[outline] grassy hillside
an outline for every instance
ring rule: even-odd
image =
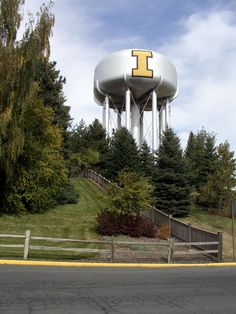
[[[232,219],[230,218],[210,214],[204,209],[200,207],[194,206],[193,206],[190,216],[181,220],[187,223],[190,223],[195,227],[212,232],[223,232],[223,257],[226,259],[232,259]],[[235,241],[236,243],[236,238]]]
[[[73,184],[80,194],[80,198],[78,204],[58,206],[42,214],[27,215],[18,216],[6,215],[0,216],[0,234],[24,234],[27,229],[31,230],[31,235],[37,236],[84,239],[99,239],[100,237],[95,230],[97,213],[106,206],[103,196],[104,192],[92,181],[85,179],[73,179]],[[223,255],[226,260],[232,258],[232,239],[231,232],[232,220],[229,218],[208,214],[207,210],[194,206],[189,217],[182,219],[182,221],[189,223],[196,227],[213,232],[223,231]],[[83,255],[71,252],[58,252],[32,251],[29,258],[66,259],[80,259]],[[22,258],[23,254],[21,249],[12,249],[0,248],[0,258]],[[10,244],[15,243],[19,244],[19,240],[10,239],[8,240],[0,238],[0,244],[8,242]],[[31,244],[40,245],[45,245],[46,243],[31,241]],[[66,244],[62,246],[69,247],[76,246],[76,244]],[[47,245],[56,246],[57,244],[48,242]],[[95,245],[90,245],[90,247],[95,247]]]
[[[58,206],[42,214],[29,214],[18,216],[6,215],[0,216],[0,234],[24,234],[27,229],[31,230],[31,234],[35,236],[56,237],[63,238],[90,239],[98,239],[99,237],[95,231],[95,222],[97,214],[101,209],[105,207],[105,203],[102,196],[104,192],[90,180],[82,179],[73,179],[73,183],[80,194],[80,198],[78,204]],[[22,257],[22,249],[17,249],[16,255],[11,253],[13,250],[0,248],[0,259],[7,255],[10,257]],[[40,252],[34,251],[30,257],[36,257],[40,254],[50,254],[47,252]],[[71,253],[60,253],[60,258],[71,255]],[[8,243],[19,243],[19,240],[8,240]],[[55,258],[58,253],[52,253],[52,257]],[[34,244],[44,245],[42,242],[40,243],[31,243]],[[0,239],[0,243],[3,243],[3,239]],[[71,258],[75,258],[75,254],[72,253],[73,257]],[[55,243],[49,245],[56,246]],[[72,244],[68,244],[67,246],[72,246]],[[6,239],[4,239],[4,243],[6,243]]]

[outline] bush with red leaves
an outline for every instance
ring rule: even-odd
[[[152,238],[156,237],[157,232],[156,228],[150,220],[142,216],[127,215],[105,209],[97,216],[97,233],[104,235],[120,235],[118,234],[128,235],[132,237],[139,237],[143,236]]]

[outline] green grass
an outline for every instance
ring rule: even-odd
[[[0,216],[0,234],[24,234],[26,229],[31,230],[31,236],[39,236],[60,238],[90,239],[94,240],[103,238],[96,233],[96,217],[100,210],[106,206],[104,198],[104,191],[93,182],[86,179],[73,179],[72,182],[80,194],[80,198],[78,204],[64,205],[58,206],[42,214],[27,214],[19,216],[11,215],[4,215]],[[223,231],[223,257],[227,260],[232,258],[232,238],[231,234],[232,228],[232,219],[224,217],[210,214],[204,209],[193,205],[190,216],[181,220],[194,226],[209,231],[214,232]],[[30,259],[76,260],[80,260],[84,258],[93,258],[96,254],[86,254],[71,252],[30,251]],[[97,244],[81,245],[68,243],[67,244],[37,241],[33,240],[30,245],[42,245],[72,247],[82,247],[101,248],[104,246]],[[22,258],[23,254],[23,249],[16,249],[0,248],[0,258]],[[23,244],[24,240],[8,239],[0,239],[0,243],[8,244]]]
[[[185,218],[181,219],[180,220],[187,223],[191,223],[193,226],[207,231],[214,232],[222,232],[223,234],[223,255],[224,259],[229,260],[227,259],[232,259],[232,219],[227,217],[225,217],[218,215],[209,214],[207,210],[198,206],[193,206],[191,210],[191,212],[190,216]]]
[[[181,220],[188,223],[192,223],[194,225],[198,225],[207,228],[208,230],[216,232],[216,231],[220,231],[231,232],[232,221],[231,218],[225,217],[218,215],[209,214],[207,210],[198,206],[193,206],[191,210],[191,214],[190,216],[183,219]]]
[[[96,232],[96,217],[99,211],[106,206],[103,196],[104,195],[104,191],[91,181],[86,179],[73,179],[72,181],[75,187],[79,191],[80,195],[78,204],[64,205],[58,206],[41,214],[27,214],[19,216],[11,215],[4,215],[0,216],[0,234],[24,234],[26,229],[31,230],[31,236],[39,236],[59,238],[92,239],[100,239],[99,235]],[[80,254],[71,252],[65,252],[32,251],[30,257],[35,258],[43,256],[49,258],[57,259],[70,258],[74,259],[84,257]],[[6,249],[0,248],[0,259],[6,256],[11,257],[22,257],[22,249]],[[23,243],[23,240],[9,239],[0,239],[0,243],[14,243],[18,244]],[[47,242],[47,245],[56,246],[74,247],[79,245],[69,243],[65,245],[61,243],[59,244]],[[40,241],[31,241],[31,245],[45,245],[45,242]],[[89,245],[89,247],[98,247],[98,245]]]

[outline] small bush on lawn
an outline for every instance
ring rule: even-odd
[[[103,235],[117,235],[119,234],[128,235],[132,237],[139,237],[143,236],[152,238],[156,236],[157,231],[155,227],[151,221],[144,217],[131,215],[123,214],[105,209],[98,215],[97,220],[97,232]]]
[[[158,231],[158,235],[160,239],[162,239],[167,240],[169,237],[169,226],[168,224],[164,224]]]
[[[59,192],[56,198],[57,203],[62,205],[67,204],[75,204],[78,202],[79,196],[79,192],[75,190],[74,186],[70,183],[69,184],[62,188]]]

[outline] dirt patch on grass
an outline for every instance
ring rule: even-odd
[[[143,237],[139,238],[133,238],[126,236],[118,236],[114,238],[114,255],[113,262],[123,262],[130,263],[135,262],[139,263],[143,262],[152,263],[167,263],[168,259],[169,247],[169,241],[158,238],[147,238]],[[172,262],[181,263],[179,262],[192,263],[203,263],[213,261],[210,257],[203,254],[200,251],[193,247],[181,246],[174,246],[174,254]],[[104,253],[98,254],[91,259],[91,261],[110,262],[112,261],[112,255],[111,246],[107,246],[109,253]],[[112,241],[112,237],[104,236],[103,239],[108,241]],[[189,254],[189,250],[198,252],[195,254]],[[175,244],[180,242],[176,239],[174,239]],[[180,254],[177,252],[183,252]]]

